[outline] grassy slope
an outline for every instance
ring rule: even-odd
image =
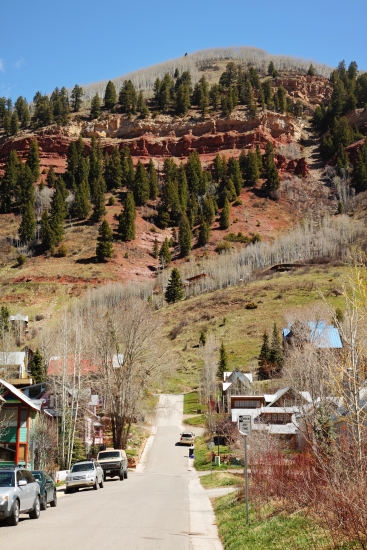
[[[307,550],[311,548],[315,550],[325,550],[335,548],[332,543],[320,528],[297,512],[288,515],[277,511],[276,505],[263,507],[260,511],[262,516],[255,515],[254,511],[250,506],[249,523],[248,529],[245,524],[245,509],[243,500],[239,501],[236,492],[214,500],[214,505],[220,537],[225,550]],[[351,546],[343,546],[345,550]],[[343,548],[338,546],[339,550]]]
[[[169,392],[181,392],[197,388],[200,368],[202,364],[198,346],[201,330],[214,334],[219,343],[223,340],[229,356],[229,369],[240,368],[248,371],[256,369],[256,358],[260,350],[264,330],[271,331],[274,320],[280,329],[286,325],[285,317],[291,312],[299,311],[315,304],[322,304],[321,291],[333,308],[339,307],[343,308],[343,299],[335,294],[351,272],[348,267],[318,266],[298,270],[293,273],[279,274],[241,286],[198,296],[182,302],[162,308],[157,314],[163,318],[167,344],[176,358],[177,371],[165,384],[163,390]],[[184,323],[175,339],[170,339],[170,331],[183,321]],[[258,309],[249,310],[245,309],[246,303],[254,301]]]

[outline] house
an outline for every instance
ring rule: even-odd
[[[299,417],[303,408],[310,406],[311,399],[308,392],[296,392],[290,387],[286,387],[278,390],[275,394],[268,394],[253,396],[232,396],[230,413],[232,422],[238,422],[239,415],[248,415],[252,417],[252,421],[253,431],[262,431],[277,436],[293,448],[298,448],[299,444]]]
[[[309,321],[305,323],[297,321],[290,327],[282,329],[283,339],[283,347],[292,346],[304,342],[312,343],[316,348],[323,349],[342,349],[343,346],[338,329],[332,325],[328,325],[322,321]]]
[[[27,371],[28,363],[27,355],[25,351],[19,352],[8,352],[2,351],[0,354],[0,378],[7,380],[11,384],[15,386],[23,386],[30,385],[34,382]]]
[[[9,316],[9,319],[12,330],[18,335],[20,335],[24,336],[25,333],[28,332],[28,316],[26,315],[22,315],[18,313],[18,314]]]
[[[30,435],[31,431],[37,424],[40,414],[48,414],[42,408],[42,402],[38,400],[34,401],[27,396],[19,389],[7,381],[0,379],[0,385],[3,400],[0,415],[1,430],[0,435],[0,465],[2,462],[22,465],[27,468],[32,469],[34,465],[34,447],[30,439]]]
[[[237,369],[232,372],[224,372],[223,376],[222,391],[222,404],[224,412],[230,412],[231,408],[231,397],[234,395],[247,395],[251,387],[252,379],[252,373],[247,373],[245,374]]]

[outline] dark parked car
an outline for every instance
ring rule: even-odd
[[[42,510],[47,510],[47,504],[50,504],[51,507],[57,507],[57,493],[55,484],[51,478],[49,474],[44,471],[36,470],[31,472],[33,476],[39,484],[40,488],[41,501],[40,505]]]

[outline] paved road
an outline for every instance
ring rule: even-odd
[[[108,480],[102,490],[81,490],[77,493],[59,498],[58,507],[42,512],[39,520],[30,520],[23,515],[18,527],[8,527],[0,521],[0,546],[14,550],[50,550],[62,550],[71,548],[79,550],[101,549],[158,550],[218,550],[222,548],[216,536],[216,529],[213,525],[214,518],[206,495],[200,486],[196,473],[192,471],[187,448],[175,445],[179,437],[182,418],[182,396],[161,396],[157,419],[157,429],[154,438],[150,438],[149,446],[142,463],[137,472],[129,472],[128,481]]]

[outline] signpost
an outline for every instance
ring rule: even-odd
[[[214,442],[215,441],[211,440],[208,446],[210,450],[211,464],[211,480],[212,478],[212,451],[214,447]]]
[[[244,469],[245,477],[245,484],[246,506],[246,525],[248,526],[248,474],[247,451],[247,436],[251,434],[252,430],[252,419],[251,415],[239,415],[238,420],[238,425],[239,433],[244,436],[244,453],[245,465]]]

